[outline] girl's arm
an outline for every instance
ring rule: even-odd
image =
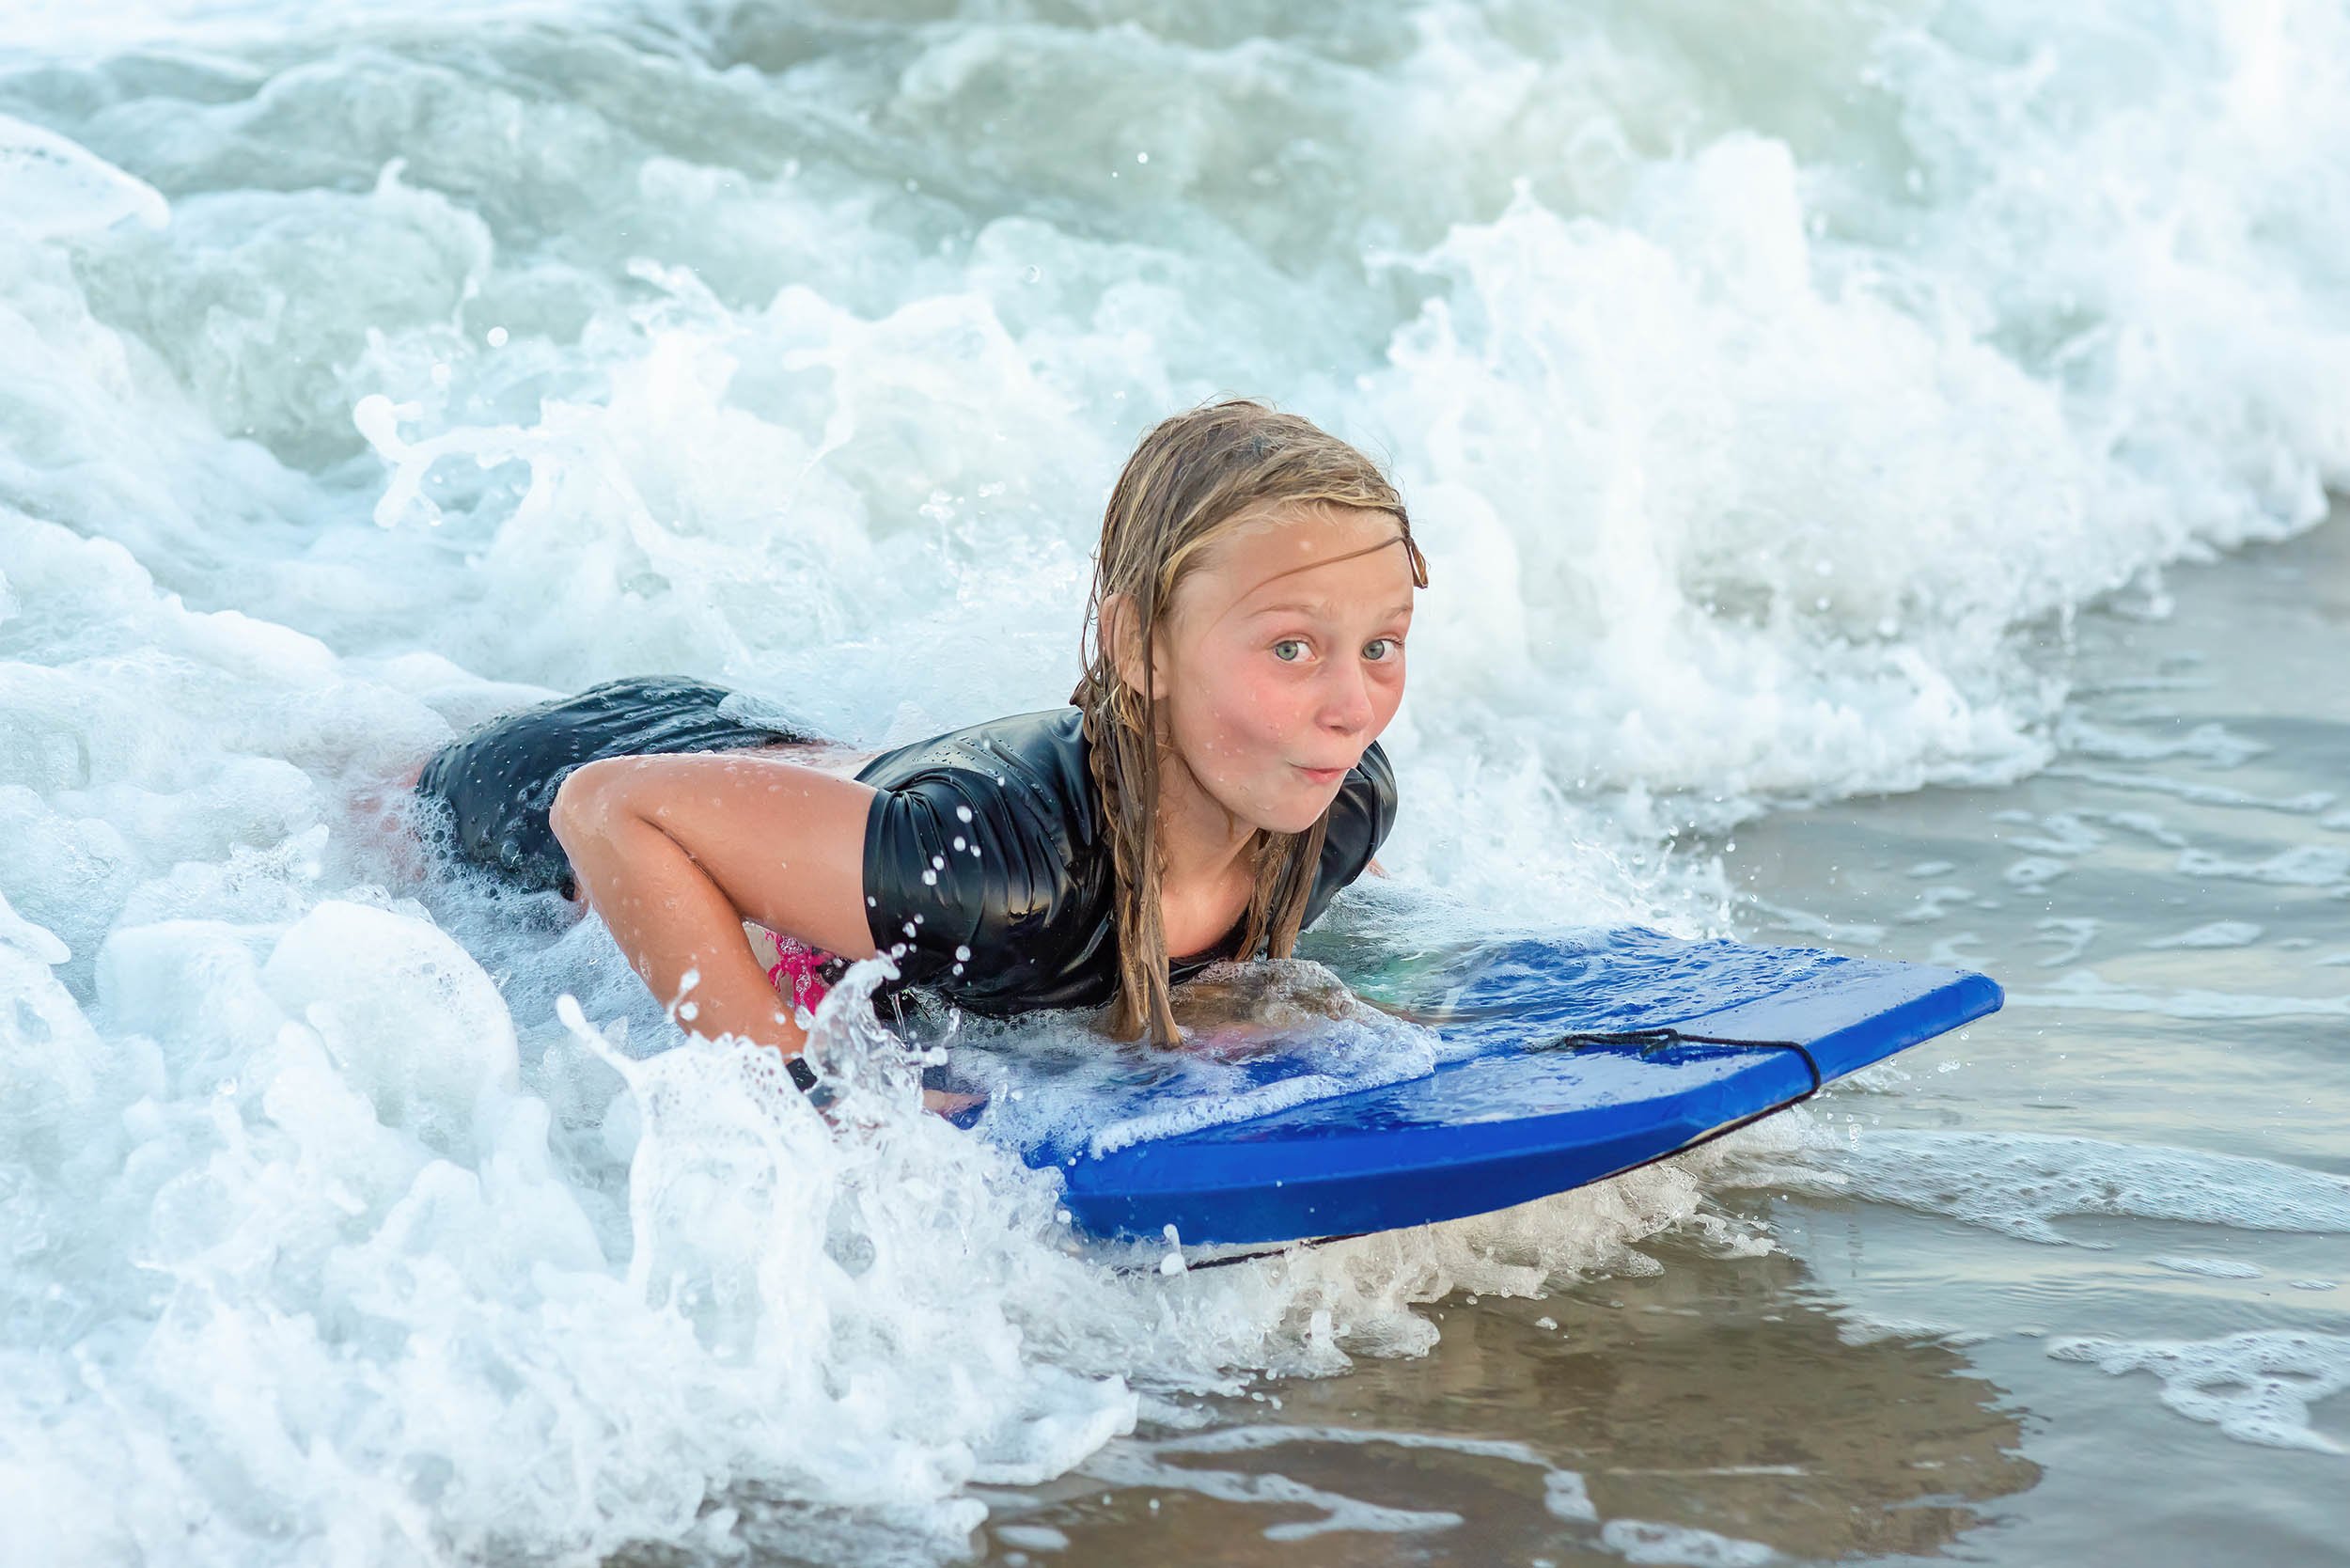
[[[677,1016],[691,1032],[710,1039],[730,1032],[796,1058],[807,1040],[755,957],[743,927],[746,919],[852,960],[874,955],[862,888],[865,821],[876,792],[870,787],[771,756],[727,752],[616,758],[588,762],[569,775],[556,795],[551,820],[583,893],[647,987],[666,1004],[677,1000],[689,972],[698,976]]]

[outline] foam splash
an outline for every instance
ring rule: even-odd
[[[2206,1341],[2144,1341],[2079,1338],[2052,1341],[2047,1354],[2058,1359],[2089,1363],[2115,1377],[2146,1371],[2160,1380],[2162,1404],[2188,1419],[2215,1426],[2224,1435],[2245,1443],[2336,1454],[2350,1452],[2342,1442],[2311,1425],[2311,1406],[2350,1387],[2350,1337],[2288,1330],[2258,1330]]]
[[[119,222],[132,221],[158,229],[169,221],[169,203],[152,186],[95,156],[68,138],[9,116],[0,115],[0,227],[18,240],[41,241],[102,231]]]
[[[1411,1306],[1458,1289],[1530,1291],[1574,1269],[1629,1265],[1628,1240],[1692,1215],[1697,1182],[1673,1169],[1512,1214],[1169,1281],[1118,1275],[1070,1248],[1051,1179],[922,1113],[904,1051],[857,1006],[885,969],[859,964],[816,1014],[816,1050],[847,1091],[828,1127],[762,1050],[689,1042],[637,1056],[565,996],[556,1009],[575,1049],[541,1040],[533,1069],[547,1098],[520,1085],[511,1018],[486,973],[417,910],[326,900],[287,924],[170,920],[117,932],[97,961],[103,1039],[20,946],[0,947],[23,996],[8,1094],[43,1140],[12,1147],[36,1174],[9,1190],[8,1215],[27,1273],[67,1292],[24,1303],[61,1335],[94,1309],[146,1323],[131,1359],[89,1364],[103,1400],[48,1375],[41,1341],[21,1346],[0,1420],[52,1435],[10,1483],[71,1497],[70,1477],[141,1466],[138,1500],[54,1519],[54,1545],[70,1558],[114,1540],[151,1550],[209,1508],[192,1560],[252,1560],[259,1524],[366,1559],[414,1550],[607,1553],[634,1539],[696,1540],[709,1488],[735,1480],[859,1513],[935,1557],[952,1556],[985,1512],[965,1489],[1058,1476],[1135,1422],[1136,1386],[1231,1391],[1237,1368],[1306,1375],[1428,1346],[1434,1330]],[[601,1075],[625,1091],[568,1130],[550,1102],[598,1105],[569,1074]],[[168,1463],[148,1450],[149,1434],[201,1435],[211,1466]],[[64,1249],[68,1236],[119,1231],[130,1219],[138,1238],[128,1253]]]
[[[989,1103],[984,1131],[997,1141],[1024,1149],[1073,1149],[1095,1157],[1142,1142],[1427,1075],[1446,1047],[1434,1031],[1361,1001],[1330,969],[1308,960],[1210,966],[1177,994],[1177,1020],[1187,1035],[1183,1051],[1105,1050],[1089,1017],[966,1025],[958,1037],[957,1076],[985,1090]]]

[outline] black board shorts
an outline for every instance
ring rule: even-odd
[[[558,890],[568,899],[576,893],[572,869],[548,819],[562,780],[586,762],[613,757],[733,750],[790,742],[821,742],[825,738],[780,720],[752,717],[741,698],[723,687],[680,676],[625,678],[491,721],[446,745],[427,763],[414,787],[420,800],[446,812],[444,820],[423,823],[426,839],[447,855],[497,870],[509,883],[530,890]]]

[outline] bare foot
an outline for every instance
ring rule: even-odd
[[[926,1110],[951,1119],[960,1114],[984,1105],[987,1096],[942,1090],[924,1090],[923,1104]]]

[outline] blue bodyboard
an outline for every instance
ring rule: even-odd
[[[1409,1227],[1489,1212],[1582,1185],[1653,1161],[1797,1102],[1830,1081],[1998,1009],[2003,994],[1990,978],[1966,971],[1720,941],[1691,942],[1632,927],[1584,938],[1498,941],[1350,982],[1365,996],[1433,1020],[1445,1050],[1427,1074],[1096,1152],[1065,1137],[1019,1149],[1029,1165],[1060,1169],[1073,1223],[1098,1237],[1160,1240],[1171,1225],[1185,1247],[1281,1243]],[[1286,1062],[1277,1048],[1249,1069],[1253,1083],[1278,1080]],[[1120,1111],[1160,1092],[1145,1086]]]

